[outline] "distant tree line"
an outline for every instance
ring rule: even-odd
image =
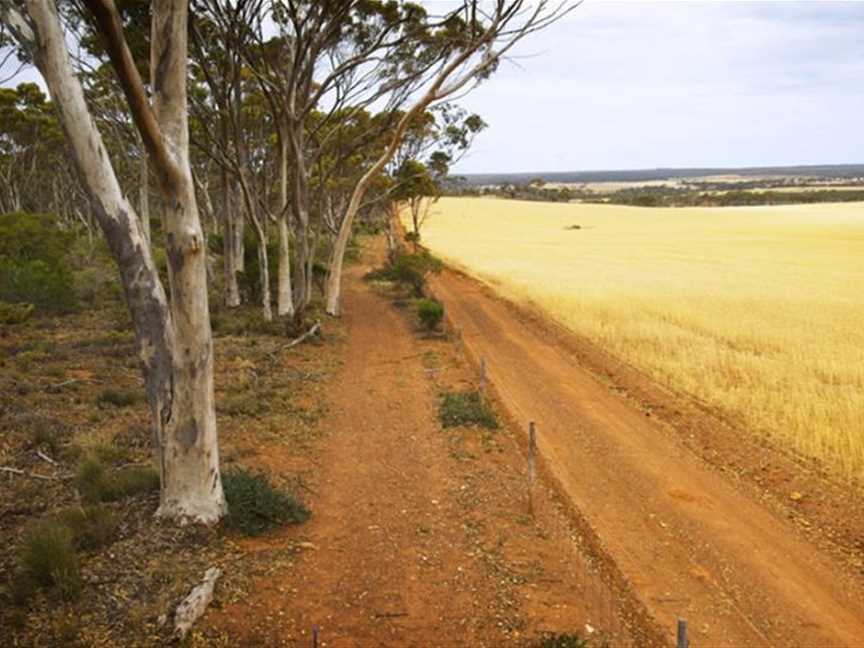
[[[756,191],[765,186],[765,182],[749,181],[734,183],[698,183],[699,188],[667,186],[633,187],[603,194],[570,187],[551,187],[536,179],[530,182],[477,187],[459,178],[449,178],[442,186],[442,194],[452,196],[493,196],[517,200],[548,202],[582,202],[600,204],[614,204],[645,207],[713,207],[779,205],[864,201],[864,185],[859,189],[843,189],[815,188],[811,190],[790,191],[788,185]]]
[[[864,188],[857,190],[778,191],[774,190],[762,191],[740,190],[710,192],[684,190],[667,187],[651,187],[626,189],[602,196],[582,198],[584,202],[617,204],[646,207],[720,207],[803,204],[838,202],[853,202],[864,201]]]

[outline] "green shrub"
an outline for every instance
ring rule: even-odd
[[[116,516],[105,508],[97,506],[88,506],[68,509],[57,514],[57,521],[72,531],[75,548],[87,551],[98,549],[110,543],[116,534],[118,523]]]
[[[260,275],[260,267],[258,259],[258,250],[259,242],[253,231],[247,231],[244,241],[244,270],[238,273],[238,284],[245,303],[251,303],[260,304],[262,298]],[[276,295],[278,279],[278,246],[276,242],[267,241],[268,265],[271,297]]]
[[[59,453],[60,445],[56,431],[44,424],[37,423],[33,430],[33,445],[37,448],[47,450],[51,455],[55,456]]]
[[[488,429],[496,429],[498,425],[497,418],[494,412],[483,400],[478,391],[466,391],[468,392],[450,393],[444,394],[439,407],[439,417],[444,427],[479,425]]]
[[[75,285],[79,300],[91,306],[95,306],[122,299],[122,290],[115,274],[106,272],[102,265],[94,267],[88,267],[75,272]]]
[[[412,288],[417,296],[422,296],[427,274],[440,272],[443,264],[436,258],[427,252],[421,252],[413,254],[403,254],[397,257],[393,265],[393,275],[396,280]]]
[[[391,266],[384,266],[386,267],[374,269],[366,273],[363,277],[364,280],[369,281],[394,281],[396,280],[393,274]]]
[[[0,301],[0,324],[7,325],[13,325],[22,323],[28,320],[34,312],[35,308],[34,304],[11,304]]]
[[[104,501],[110,501],[139,494],[158,491],[161,483],[158,471],[151,466],[134,466],[118,470],[113,473],[109,481],[113,488],[109,492],[109,497]]]
[[[536,648],[590,648],[590,644],[588,640],[582,638],[576,633],[567,633],[561,634],[557,633],[553,633],[545,636],[536,644]]]
[[[409,254],[400,254],[393,262],[382,268],[371,271],[363,277],[369,281],[394,281],[410,287],[417,296],[422,296],[427,276],[431,273],[438,273],[443,268],[443,264],[439,259],[424,251],[419,253]]]
[[[90,455],[82,460],[78,467],[75,480],[76,486],[85,502],[92,504],[111,501],[138,494],[158,490],[160,485],[160,479],[157,471],[149,466],[135,466],[109,472],[97,457]]]
[[[90,454],[100,462],[104,464],[127,462],[131,461],[129,453],[127,449],[119,445],[116,442],[112,443],[100,443],[90,448]]]
[[[220,309],[211,314],[211,327],[215,336],[237,336],[256,335],[285,336],[287,323],[280,318],[275,318],[269,322],[264,319],[260,303],[243,305],[238,308]]]
[[[48,313],[66,313],[74,310],[77,302],[72,273],[66,261],[72,235],[60,230],[52,216],[43,214],[18,213],[0,214],[0,301],[15,304],[32,304],[38,311]]]
[[[74,535],[70,529],[54,520],[45,520],[33,526],[25,532],[19,551],[15,588],[17,600],[26,599],[35,587],[56,587],[66,599],[75,599],[80,592],[81,584],[77,557],[73,543]]]
[[[57,348],[56,343],[52,340],[41,338],[39,339],[29,341],[22,345],[21,350],[27,352],[32,352],[48,356],[55,355]]]
[[[427,330],[432,331],[436,330],[443,319],[444,313],[444,308],[441,303],[433,299],[422,299],[418,304],[418,316],[422,324]]]
[[[223,486],[228,506],[228,513],[224,520],[224,526],[250,536],[260,535],[270,529],[287,524],[303,523],[311,515],[302,503],[273,486],[265,475],[240,468],[227,471],[222,476]]]
[[[267,413],[271,409],[267,400],[258,393],[253,391],[236,391],[226,394],[218,399],[216,406],[217,412],[229,416],[242,416],[257,417]]]
[[[118,407],[125,407],[133,405],[142,400],[142,396],[139,392],[130,390],[125,390],[105,389],[97,397],[96,402],[99,406],[109,404]]]

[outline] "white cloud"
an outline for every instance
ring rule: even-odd
[[[588,2],[561,22],[522,45],[517,60],[461,102],[491,124],[459,167],[460,172],[565,170],[670,166],[739,166],[743,165],[864,162],[864,38],[864,3],[824,3]]]

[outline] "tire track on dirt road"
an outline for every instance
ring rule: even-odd
[[[864,646],[864,599],[860,582],[812,545],[796,536],[790,524],[735,488],[653,420],[614,392],[579,364],[565,347],[472,279],[448,270],[432,280],[433,289],[462,333],[464,343],[474,355],[485,357],[491,381],[515,420],[538,422],[540,453],[555,480],[588,521],[643,603],[672,637],[677,617],[687,617],[693,632],[693,646]]]

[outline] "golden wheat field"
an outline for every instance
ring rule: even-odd
[[[537,203],[487,198],[443,198],[433,206],[422,231],[423,243],[435,254],[490,284],[508,298],[533,302],[555,319],[677,390],[688,392],[738,417],[754,430],[770,434],[801,453],[818,458],[847,477],[864,477],[864,203],[771,207],[656,209],[601,205]]]

